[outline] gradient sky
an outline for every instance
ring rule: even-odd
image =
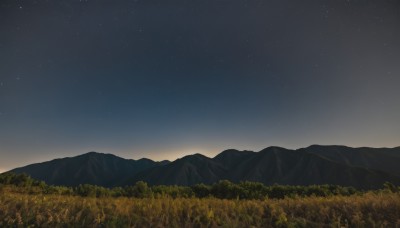
[[[211,156],[229,148],[259,150],[271,145],[293,148],[305,147],[311,144],[337,144],[353,146],[392,147],[400,145],[400,2],[395,0],[123,0],[1,0],[0,8],[0,171],[35,162],[80,154],[90,151],[108,152],[127,158],[173,159],[187,154],[200,153]]]

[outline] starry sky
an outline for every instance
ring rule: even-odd
[[[122,157],[135,159],[146,157],[156,160],[173,159],[189,154],[198,153],[212,156],[228,148],[258,150],[272,145],[293,148],[305,147],[313,144],[336,144],[352,146],[390,147],[400,146],[400,2],[395,0],[124,0],[1,0],[0,8],[0,171],[32,163],[94,151],[112,153]]]

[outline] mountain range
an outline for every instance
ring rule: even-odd
[[[387,181],[400,185],[400,147],[390,148],[371,148],[365,147],[355,148],[343,146],[327,146],[313,145],[306,148],[294,150],[277,147],[268,147],[258,152],[229,149],[224,151],[212,158],[199,154],[188,155],[172,162],[168,161],[157,162],[145,158],[138,160],[126,159],[110,154],[91,152],[75,157],[65,158],[34,164],[12,170],[9,172],[26,173],[35,179],[42,180],[49,184],[57,185],[74,186],[81,184],[90,184],[108,187],[131,185],[138,181],[144,181],[152,185],[192,185],[200,183],[211,184],[224,179],[234,182],[245,181],[252,181],[259,182],[269,185],[274,184],[297,185],[330,184],[349,186],[364,189],[373,189],[382,187],[383,183]]]

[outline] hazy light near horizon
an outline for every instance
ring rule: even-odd
[[[289,149],[298,149],[310,146],[310,144],[299,146],[292,146],[288,145],[286,146],[279,144],[270,144],[265,146],[247,146],[241,145],[231,146],[221,145],[220,147],[204,148],[205,149],[197,148],[186,148],[188,149],[181,148],[169,151],[162,150],[146,151],[113,151],[109,149],[97,149],[67,150],[61,150],[56,153],[46,153],[39,157],[28,156],[24,158],[20,158],[0,168],[0,173],[5,172],[14,168],[25,166],[34,163],[38,163],[60,158],[72,157],[84,154],[92,151],[100,153],[111,154],[127,159],[132,159],[137,160],[143,158],[147,158],[156,161],[169,160],[170,162],[185,156],[199,153],[203,155],[211,158],[217,155],[223,151],[229,149],[245,150],[257,152],[271,146],[277,146]],[[369,147],[380,148],[384,147],[389,148],[397,147],[400,145],[394,144],[393,146],[383,145],[352,144],[334,143],[329,143],[325,144],[317,144],[320,145],[341,145],[353,147]]]

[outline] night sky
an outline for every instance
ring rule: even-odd
[[[146,157],[156,160],[173,159],[189,154],[200,153],[211,156],[229,148],[257,150],[273,145],[291,148],[305,147],[314,144],[336,144],[353,146],[389,147],[400,146],[400,0],[127,0],[1,0],[0,8],[0,171],[32,163],[94,151],[112,153],[122,157],[135,159]]]

